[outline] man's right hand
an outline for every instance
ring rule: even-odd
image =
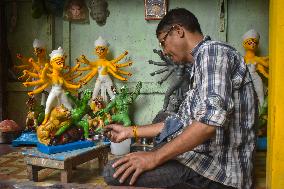
[[[115,124],[111,124],[104,127],[104,136],[105,136],[111,140],[111,141],[116,143],[121,142],[124,140],[133,136],[132,129],[132,127],[124,127],[123,125]]]

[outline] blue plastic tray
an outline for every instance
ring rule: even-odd
[[[12,141],[12,146],[17,147],[15,146],[26,145],[37,145],[38,141],[37,136],[35,132],[23,132],[20,137],[19,137],[16,139]]]
[[[34,157],[51,159],[56,160],[63,161],[65,160],[81,154],[87,153],[91,150],[95,149],[99,147],[105,146],[109,146],[111,144],[108,142],[104,142],[90,147],[82,148],[70,151],[66,151],[52,154],[49,154],[41,152],[36,147],[29,149],[23,151],[22,154],[25,155]],[[64,146],[63,144],[62,146]]]
[[[41,153],[51,154],[63,152],[70,151],[74,150],[88,147],[92,147],[92,146],[96,145],[96,143],[92,141],[85,140],[83,141],[78,141],[61,145],[49,146],[39,143],[37,143],[37,147],[38,151],[43,152]]]

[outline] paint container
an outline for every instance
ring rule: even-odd
[[[119,143],[117,143],[111,142],[111,153],[115,155],[122,155],[126,154],[130,152],[130,148],[131,140],[130,138],[128,139],[127,139]]]

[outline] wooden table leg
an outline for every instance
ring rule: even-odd
[[[103,149],[102,151],[98,156],[99,170],[100,171],[102,171],[104,167],[108,161],[108,151],[107,149]]]
[[[27,165],[27,170],[28,178],[29,180],[37,182],[38,180],[38,171],[42,169],[41,167],[33,165]]]
[[[99,168],[101,172],[108,160],[108,156],[109,148],[105,147],[103,148],[93,149],[85,153],[80,154],[80,153],[63,160],[58,160],[46,158],[36,157],[27,157],[26,159],[28,175],[29,180],[36,181],[38,181],[38,171],[45,168],[56,169],[61,171],[61,181],[62,183],[66,183],[71,182],[72,173],[72,169],[76,169],[76,166],[91,160],[95,158],[98,158]]]
[[[63,170],[61,170],[61,182],[63,183],[67,183],[71,181],[72,173],[72,166]]]

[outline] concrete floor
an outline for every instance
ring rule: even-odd
[[[0,177],[0,189],[43,189],[75,189],[73,188],[80,189],[105,189],[103,188],[110,189],[145,189],[147,188],[139,187],[113,186],[108,186],[104,183],[101,175],[97,172],[95,163],[97,164],[96,160],[91,160],[91,161],[81,165],[76,168],[77,172],[71,177],[74,178],[74,182],[65,184],[60,182],[59,171],[51,171],[50,169],[46,169],[48,173],[44,175],[49,175],[39,182],[35,182],[29,181],[26,175],[24,179],[22,178],[13,178],[12,174],[7,173],[6,179],[4,177]],[[4,157],[4,159],[9,159],[9,155],[22,151],[23,147],[13,147],[7,144],[0,144],[0,156]],[[24,160],[22,155],[19,161],[17,164]],[[110,154],[110,158],[116,158]],[[0,175],[1,176],[1,170]],[[17,157],[18,160],[18,156]],[[3,176],[3,172],[2,175]]]
[[[4,181],[0,179],[0,189],[5,188],[9,189],[16,188],[23,189],[30,188],[28,189],[45,188],[57,189],[62,188],[87,188],[85,189],[91,188],[95,188],[93,189],[100,188],[112,188],[116,189],[125,188],[140,188],[138,187],[113,187],[102,185],[95,186],[88,184],[78,184],[74,183],[66,184],[58,183],[46,186],[47,187],[40,186],[36,183],[28,181],[22,181],[19,183],[16,181]],[[261,152],[257,152],[256,157],[256,162],[255,160],[256,166],[255,172],[256,182],[255,181],[256,189],[265,189],[265,183],[266,177],[265,179],[266,171],[265,173],[266,163],[266,153],[267,152],[263,151]],[[9,153],[17,151],[21,147],[12,147],[11,145],[5,144],[0,144],[0,156],[2,156]]]

